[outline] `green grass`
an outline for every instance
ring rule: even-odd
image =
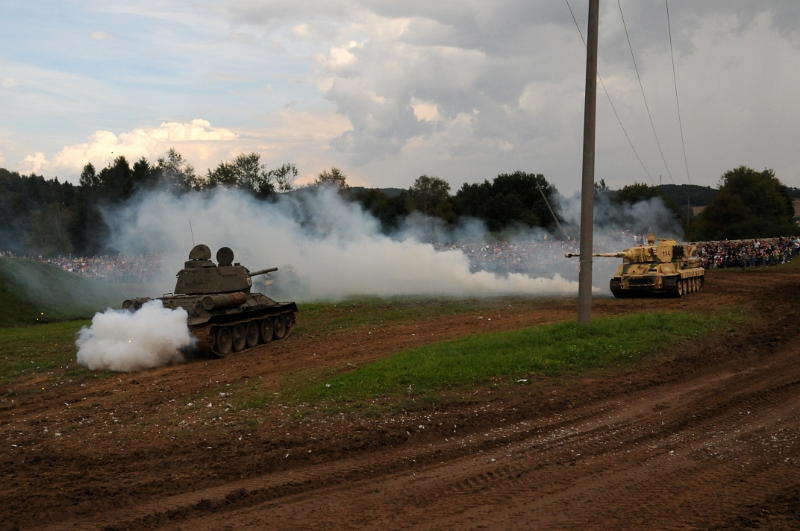
[[[789,261],[785,263],[776,265],[772,267],[779,269],[795,269],[800,268],[800,255],[794,257]]]
[[[403,322],[420,321],[473,312],[491,312],[497,310],[506,310],[510,307],[522,310],[537,307],[546,304],[551,307],[559,302],[552,299],[537,299],[509,297],[474,299],[435,299],[420,297],[391,297],[386,299],[374,297],[347,298],[338,303],[322,302],[297,304],[299,311],[295,333],[300,334],[331,334],[337,331],[367,326],[379,326],[384,323],[396,324]]]
[[[77,366],[76,359],[75,335],[83,325],[89,326],[90,321],[73,321],[26,327],[0,328],[0,381],[7,384],[21,377],[49,371],[56,368],[71,367],[69,373],[86,372]]]
[[[23,259],[0,257],[0,327],[23,326],[51,322],[90,318],[95,312],[104,310],[109,307],[119,308],[122,302],[131,293],[131,286],[109,284],[80,277],[49,264]]]
[[[641,361],[643,357],[678,344],[680,340],[695,339],[744,319],[739,315],[728,312],[724,314],[706,315],[687,313],[659,313],[609,317],[595,319],[590,326],[579,326],[575,323],[554,324],[508,332],[485,334],[416,348],[364,366],[350,372],[336,375],[320,375],[304,385],[297,381],[288,381],[284,396],[302,400],[327,399],[349,402],[388,396],[403,396],[428,395],[451,389],[467,388],[482,384],[503,385],[515,382],[532,373],[554,377]]]

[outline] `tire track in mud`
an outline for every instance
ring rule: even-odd
[[[765,367],[740,371],[711,371],[692,380],[644,391],[622,400],[610,400],[538,422],[523,421],[438,444],[425,442],[385,453],[353,457],[334,463],[281,473],[173,497],[139,508],[134,512],[119,511],[114,525],[99,521],[96,529],[138,529],[188,526],[193,529],[222,528],[233,519],[237,529],[248,529],[245,519],[257,527],[266,523],[264,513],[276,512],[271,527],[326,528],[337,510],[355,528],[418,526],[433,529],[463,528],[479,522],[492,528],[535,524],[539,528],[577,528],[602,523],[616,528],[669,527],[676,510],[685,515],[680,524],[703,527],[719,521],[733,509],[718,494],[721,488],[734,505],[757,503],[778,491],[776,478],[798,472],[795,463],[777,464],[774,452],[749,453],[747,464],[741,464],[734,443],[758,451],[759,437],[785,423],[781,430],[795,437],[783,452],[797,455],[799,376],[792,366],[797,350],[790,350]],[[400,508],[401,526],[368,518],[388,505]],[[747,467],[748,481],[740,482],[741,467]],[[316,513],[314,521],[304,519]]]
[[[707,528],[724,521],[728,511],[742,511],[799,483],[795,462],[776,461],[776,454],[796,456],[798,385],[799,375],[790,360],[799,353],[781,345],[800,331],[791,305],[798,290],[797,274],[763,279],[758,292],[750,283],[755,276],[733,274],[693,300],[636,301],[629,306],[602,300],[597,306],[609,314],[665,308],[688,309],[755,298],[765,321],[751,330],[745,329],[721,342],[710,342],[702,353],[680,353],[675,363],[666,361],[608,385],[605,378],[577,386],[569,396],[551,401],[543,389],[513,403],[518,411],[472,418],[473,404],[454,405],[445,417],[459,425],[457,431],[411,429],[409,435],[400,434],[400,421],[387,440],[363,447],[338,447],[320,464],[293,463],[249,479],[224,481],[212,487],[195,478],[173,495],[159,493],[162,471],[133,468],[138,488],[122,487],[137,495],[92,515],[70,515],[71,501],[65,499],[63,512],[28,520],[31,529],[132,529],[387,528],[536,527],[540,528],[639,527],[671,528],[678,523]],[[256,356],[233,358],[212,366],[201,363],[153,371],[151,379],[185,392],[180,380],[187,369],[198,373],[200,383],[222,372],[253,375],[276,367],[289,371],[310,364],[286,351],[272,353],[266,365]],[[181,458],[175,471],[197,469],[201,452],[193,444],[182,457],[180,448],[167,451],[171,458]],[[152,396],[142,387],[129,398],[164,406],[168,397]],[[342,348],[333,364],[350,359],[370,343]],[[44,411],[64,396],[30,403],[29,407]],[[232,458],[213,454],[216,468],[234,464]],[[105,477],[111,490],[119,468],[110,467]],[[117,383],[100,383],[108,401]],[[472,325],[465,319],[457,320],[461,333],[468,333]],[[403,330],[391,330],[386,335],[408,339]],[[105,479],[95,472],[94,488]],[[443,321],[422,326],[434,331]],[[699,510],[700,502],[714,510]]]

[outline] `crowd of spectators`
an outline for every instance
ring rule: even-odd
[[[138,256],[110,255],[103,255],[87,257],[59,256],[55,258],[42,257],[41,255],[18,255],[10,251],[0,252],[0,256],[23,258],[54,265],[65,271],[84,277],[112,283],[141,283],[151,280],[152,276],[160,271],[164,262],[164,257],[159,254],[142,254]]]
[[[568,253],[579,254],[579,240],[557,240],[549,237],[541,239],[470,243],[433,244],[438,251],[460,249],[468,258],[473,271],[484,270],[500,274],[517,273],[532,275],[551,274],[555,271],[564,271],[578,266],[564,261],[564,255]],[[768,266],[786,262],[800,251],[800,241],[796,238],[768,238],[767,239],[711,242],[697,242],[699,257],[704,268],[747,267]],[[646,244],[646,235],[621,230],[594,237],[594,252],[616,252],[627,248]]]
[[[765,238],[767,239],[708,242],[697,242],[698,254],[705,269],[738,267],[743,268],[774,265],[787,262],[800,251],[800,241],[796,238]]]
[[[579,240],[561,240],[544,236],[540,239],[482,242],[435,243],[436,251],[459,250],[467,256],[472,271],[487,271],[499,274],[520,273],[535,276],[577,268],[576,262],[565,261],[565,253],[579,254]],[[0,251],[0,256],[25,258],[55,265],[66,271],[85,277],[113,283],[140,283],[148,281],[162,269],[165,260],[162,254],[143,254],[136,257],[119,255],[105,255],[89,257],[62,256],[51,258],[33,255],[17,255],[10,251]],[[767,238],[768,239],[709,242],[697,242],[698,255],[704,268],[753,267],[774,265],[788,261],[800,251],[800,241],[796,238]],[[617,231],[597,236],[594,241],[595,252],[613,252],[644,244],[647,236],[626,231]]]
[[[498,274],[519,273],[535,276],[550,275],[555,271],[564,271],[570,268],[577,270],[577,262],[566,262],[565,253],[579,254],[579,240],[561,240],[543,236],[541,239],[533,239],[472,243],[433,244],[437,250],[460,250],[468,257],[472,271],[490,271]],[[596,252],[619,251],[625,248],[643,244],[642,236],[628,231],[616,231],[596,236],[594,242]]]

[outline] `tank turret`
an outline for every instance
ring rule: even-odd
[[[695,245],[680,244],[674,239],[656,239],[655,235],[649,234],[647,244],[612,253],[596,253],[591,256],[611,258],[622,258],[623,262],[619,267],[616,274],[610,279],[610,289],[616,297],[662,293],[680,297],[693,292],[702,291],[704,284],[704,270],[701,266]],[[568,252],[567,257],[579,256]]]
[[[292,302],[277,302],[261,293],[251,293],[253,277],[274,272],[277,268],[264,269],[252,272],[234,260],[233,251],[227,247],[220,248],[216,256],[216,265],[211,259],[211,251],[207,245],[199,244],[192,249],[183,269],[176,274],[177,280],[174,293],[158,298],[165,307],[173,309],[180,307],[188,312],[188,327],[197,340],[195,346],[198,351],[222,356],[288,337],[295,322],[296,303]],[[122,307],[135,312],[151,298],[126,299]]]

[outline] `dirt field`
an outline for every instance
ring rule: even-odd
[[[670,309],[709,309],[721,306],[743,306],[754,319],[734,332],[684,344],[647,365],[560,381],[533,378],[533,384],[478,392],[402,414],[373,417],[348,413],[302,414],[276,400],[257,410],[229,411],[228,401],[258,376],[273,391],[284,374],[361,364],[418,344],[471,334],[478,330],[500,330],[575,318],[575,302],[556,301],[522,312],[513,307],[491,316],[461,315],[414,323],[352,330],[329,337],[295,335],[285,342],[223,360],[205,361],[49,388],[39,393],[18,396],[0,405],[0,529],[470,529],[800,529],[800,322],[797,302],[800,295],[800,269],[709,273],[706,291],[683,299],[597,300],[594,305],[595,315]]]

